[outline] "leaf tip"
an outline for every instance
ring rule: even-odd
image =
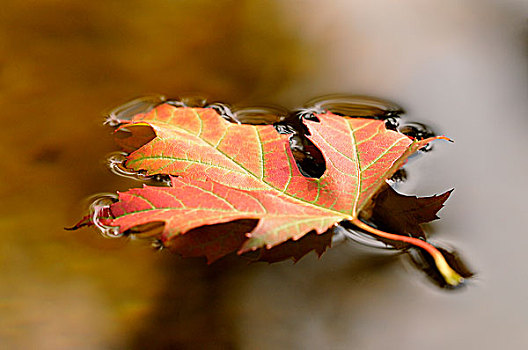
[[[64,227],[64,230],[70,231],[74,231],[83,227],[93,225],[93,223],[90,215],[86,215],[78,221],[75,225],[68,227]]]
[[[454,140],[444,135],[439,136],[435,137],[436,139],[440,139],[445,140],[451,143],[454,143]]]
[[[431,280],[440,287],[451,290],[460,288],[466,285],[470,278],[474,277],[475,273],[470,270],[455,250],[450,250],[441,247],[435,244],[436,253],[432,255],[427,254],[423,249],[409,249],[408,252],[414,265],[426,273]]]

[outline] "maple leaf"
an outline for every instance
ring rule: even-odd
[[[405,162],[410,155],[439,136],[417,141],[393,130],[387,130],[382,120],[341,117],[328,112],[303,121],[309,141],[321,152],[327,168],[320,178],[305,177],[299,170],[289,144],[289,136],[278,133],[273,126],[236,124],[225,120],[212,108],[178,107],[165,103],[128,121],[120,121],[121,125],[116,131],[116,142],[128,153],[125,168],[150,175],[166,174],[171,176],[171,187],[144,186],[120,193],[117,201],[109,207],[111,215],[103,221],[105,225],[119,228],[120,233],[140,233],[158,238],[162,245],[184,256],[205,256],[211,262],[233,251],[244,254],[260,250],[259,260],[274,262],[291,256],[295,261],[313,249],[320,255],[331,244],[332,228],[344,220],[382,239],[397,241],[422,248],[432,256],[441,274],[450,285],[458,285],[464,279],[451,269],[440,252],[419,237],[423,236],[419,223],[433,219],[448,194],[438,198],[405,201],[408,210],[396,218],[382,213],[384,208],[397,206],[402,200],[385,187],[387,181]],[[364,223],[359,217],[367,212],[375,219],[401,235],[385,232]],[[420,210],[424,203],[427,209]]]
[[[327,169],[321,178],[305,178],[298,170],[288,145],[287,136],[278,134],[272,126],[239,125],[227,122],[211,109],[178,108],[165,104],[146,114],[136,116],[132,122],[123,126],[130,134],[117,140],[128,148],[138,140],[144,141],[145,126],[150,126],[157,136],[130,154],[125,167],[138,171],[146,171],[148,175],[164,173],[179,177],[173,179],[171,188],[163,189],[146,186],[142,189],[133,189],[120,195],[119,202],[112,206],[112,212],[117,218],[111,222],[123,230],[163,217],[167,225],[160,239],[167,241],[196,227],[227,222],[239,219],[261,219],[240,251],[245,252],[265,246],[270,248],[291,238],[298,239],[313,229],[318,233],[323,233],[342,219],[353,220],[390,175],[401,166],[408,156],[432,140],[413,142],[407,136],[385,129],[383,121],[345,118],[331,114],[318,115],[319,123],[307,121],[311,141],[320,148],[327,162]]]

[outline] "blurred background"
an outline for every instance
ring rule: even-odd
[[[163,0],[143,1],[3,0],[0,11],[0,170],[0,349],[418,349],[520,349],[528,346],[528,275],[525,260],[528,238],[526,227],[528,94],[528,2],[524,0],[373,0],[367,1]],[[456,140],[454,144],[436,143],[433,151],[408,165],[409,180],[398,188],[406,194],[428,195],[456,188],[433,227],[435,240],[455,246],[478,274],[464,289],[451,292],[439,290],[401,256],[344,243],[329,250],[320,260],[312,254],[297,263],[251,264],[228,258],[208,267],[202,259],[181,260],[167,252],[155,252],[144,242],[105,239],[92,230],[63,231],[82,215],[87,198],[94,193],[119,191],[138,184],[111,174],[103,165],[104,156],[115,149],[108,129],[102,126],[104,112],[134,97],[158,92],[171,97],[199,95],[233,104],[275,103],[293,109],[313,97],[337,92],[370,95],[390,100],[407,109],[407,119],[424,123]]]

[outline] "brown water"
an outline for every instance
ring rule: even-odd
[[[318,1],[113,1],[102,3],[43,0],[34,1],[3,1],[0,13],[0,70],[1,140],[0,231],[3,239],[0,258],[0,347],[8,349],[137,349],[154,348],[367,349],[524,348],[528,343],[526,328],[528,320],[525,207],[527,100],[526,18],[528,11],[523,1],[416,1],[335,1],[331,5]],[[108,130],[100,126],[103,112],[133,97],[157,92],[172,97],[196,95],[236,104],[279,104],[294,109],[313,97],[335,92],[365,94],[390,99],[403,106],[411,120],[421,121],[456,140],[454,145],[444,144],[409,166],[409,180],[398,188],[404,192],[425,195],[456,187],[434,228],[436,239],[456,245],[479,274],[471,286],[452,295],[433,288],[418,274],[396,262],[400,258],[345,244],[333,248],[319,260],[311,255],[297,264],[249,265],[228,259],[208,267],[200,260],[182,260],[136,241],[107,240],[90,230],[66,232],[62,228],[75,222],[82,210],[81,201],[96,192],[122,190],[137,183],[110,174],[101,161],[115,149]]]

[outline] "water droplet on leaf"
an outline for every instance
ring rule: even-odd
[[[133,179],[148,183],[149,185],[160,186],[171,186],[171,179],[169,175],[163,174],[146,175],[146,173],[142,171],[136,171],[128,169],[125,165],[127,160],[127,153],[123,152],[112,152],[107,158],[107,165],[110,171],[115,174],[119,176]]]
[[[114,203],[118,201],[117,195],[108,193],[102,193],[104,194],[99,194],[92,197],[92,201],[89,207],[89,211],[90,219],[93,224],[105,238],[114,238],[121,237],[123,234],[119,232],[119,227],[107,225],[105,221],[111,220],[112,219],[110,210],[110,206]]]

